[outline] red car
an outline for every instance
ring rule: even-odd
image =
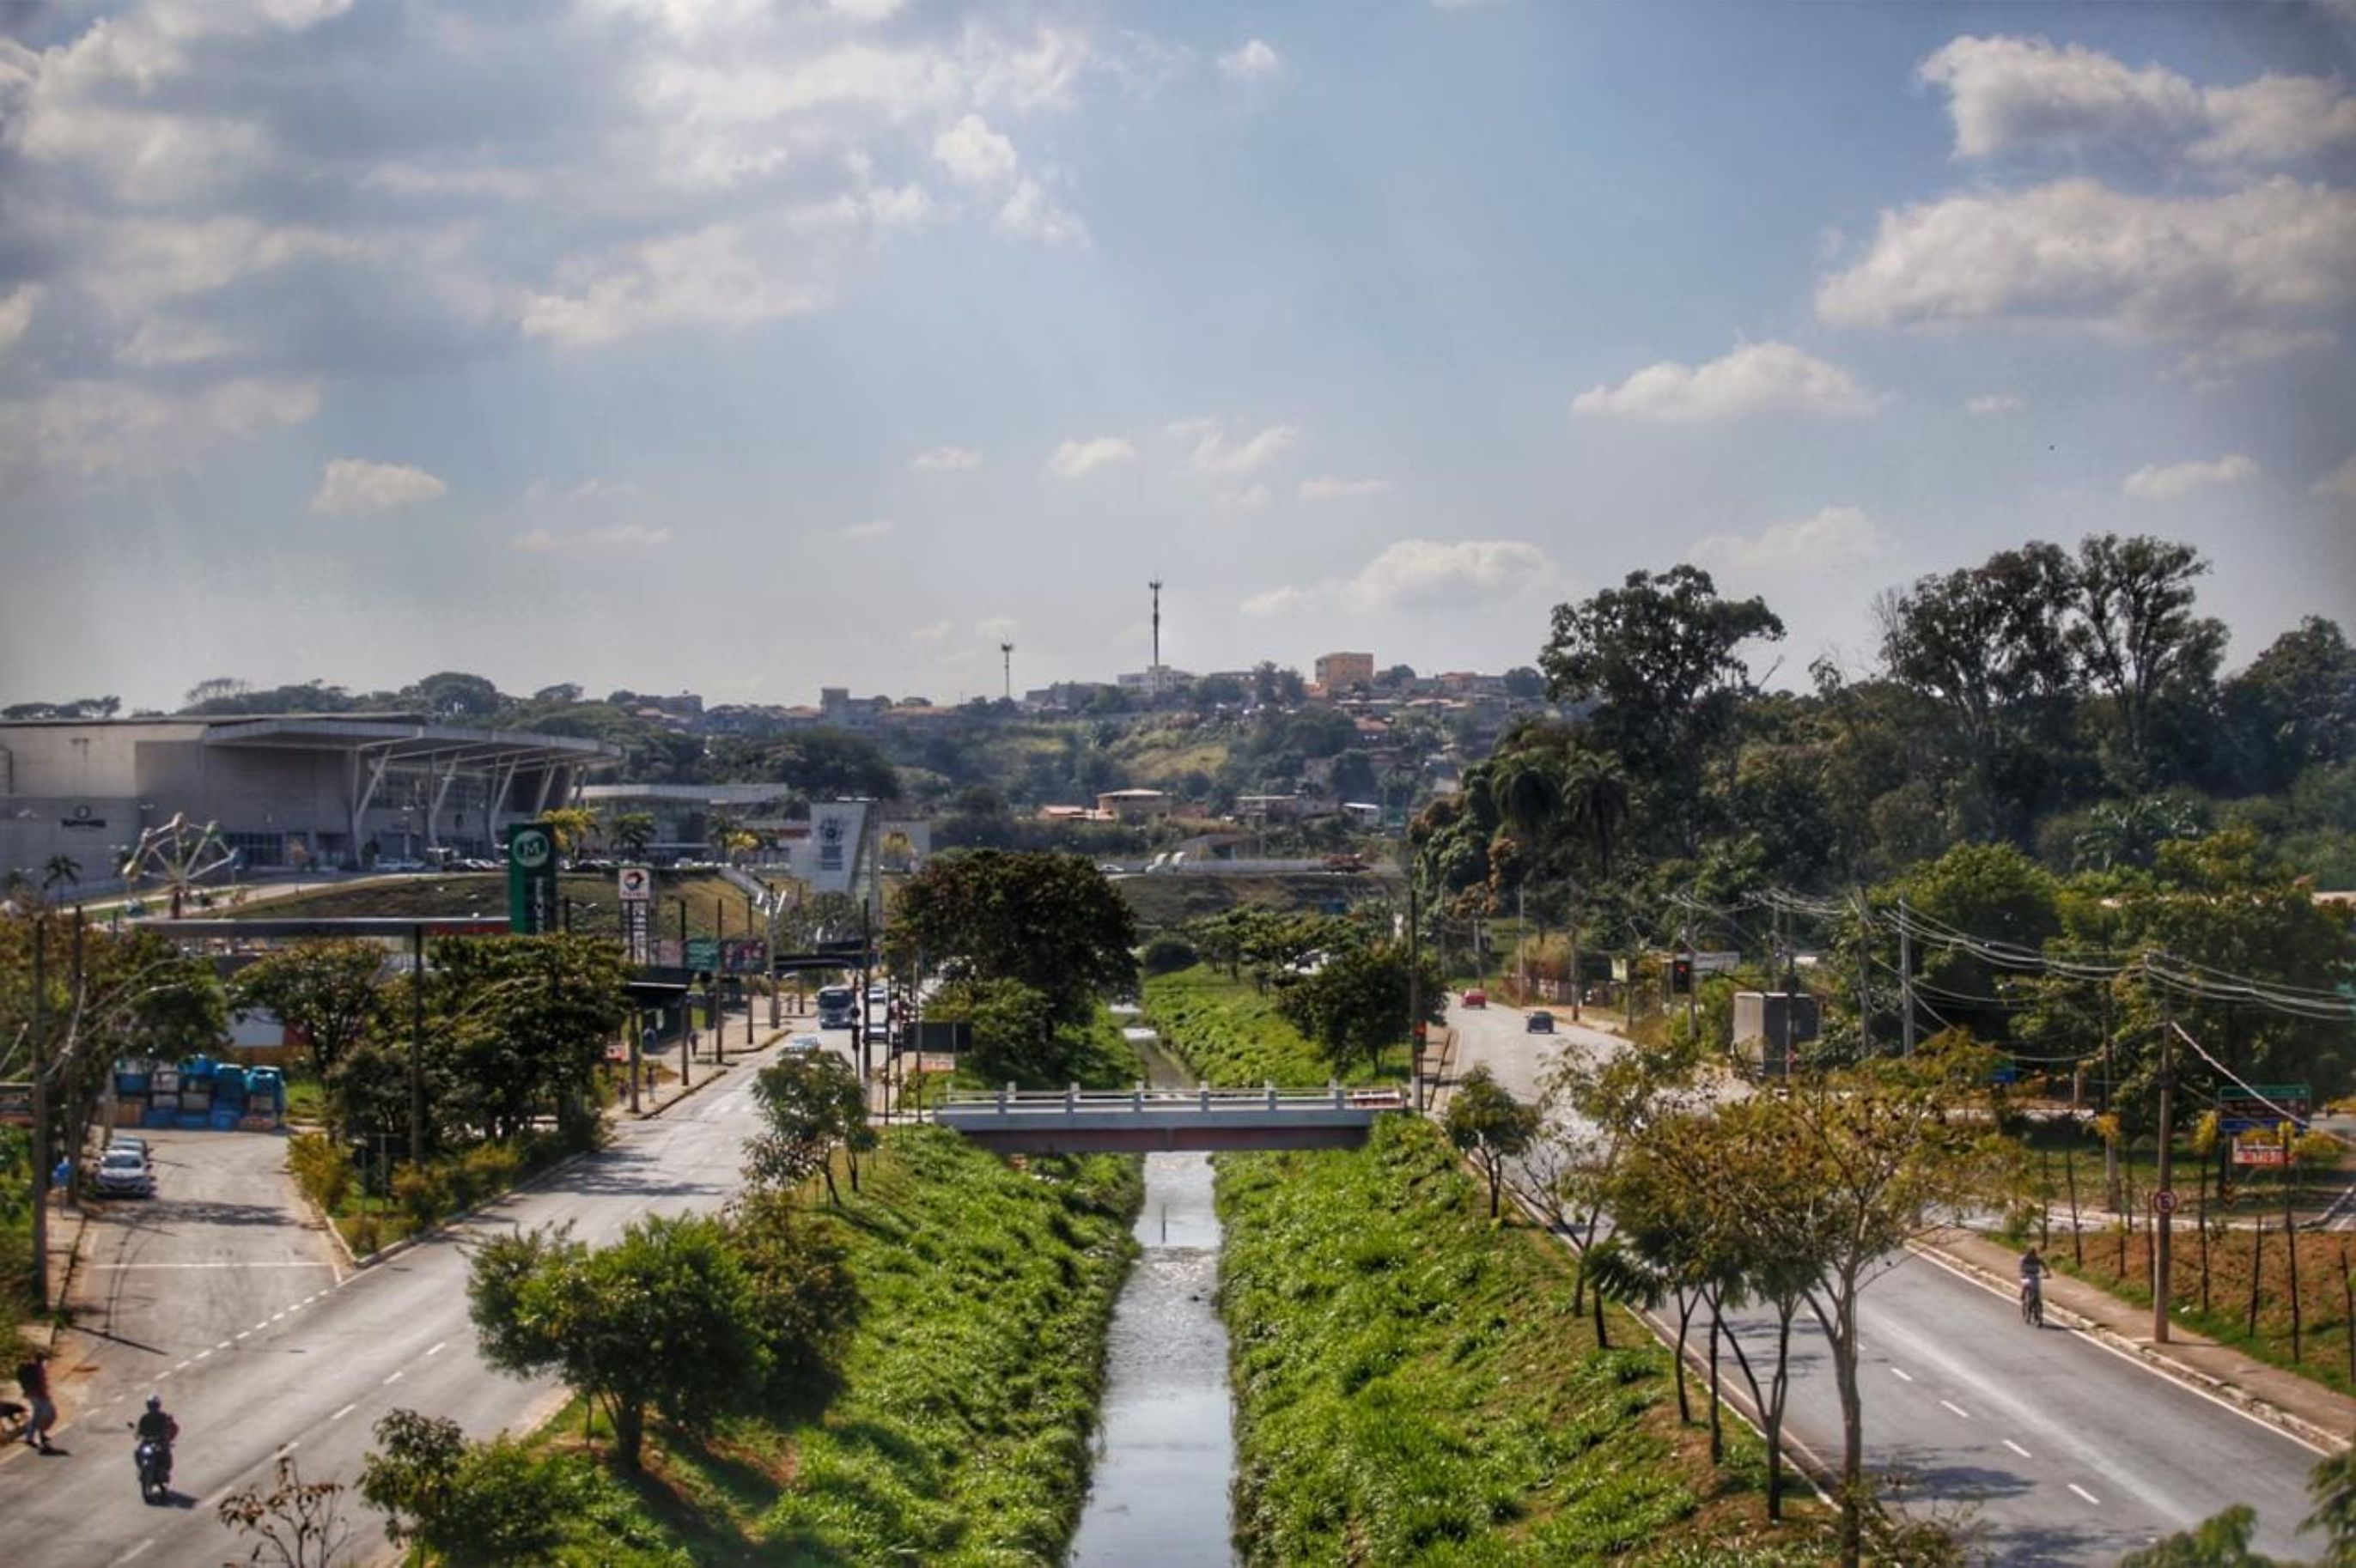
[[[1471,989],[1462,993],[1461,998],[1461,1006],[1466,1008],[1485,1008],[1487,1002],[1485,991],[1479,989]]]

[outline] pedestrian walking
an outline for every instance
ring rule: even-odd
[[[47,1366],[48,1356],[46,1351],[36,1351],[16,1370],[17,1381],[32,1410],[23,1440],[44,1453],[55,1452],[47,1435],[56,1420],[56,1408],[51,1398]]]

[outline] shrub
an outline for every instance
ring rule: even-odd
[[[287,1156],[289,1168],[305,1195],[324,1211],[332,1214],[342,1205],[357,1176],[349,1150],[322,1134],[301,1134],[289,1139]]]
[[[1175,935],[1162,934],[1155,937],[1145,945],[1141,956],[1141,965],[1146,974],[1152,975],[1171,974],[1192,967],[1199,961],[1198,954],[1191,944]]]
[[[391,1185],[393,1198],[409,1217],[414,1229],[423,1230],[432,1227],[451,1209],[451,1195],[447,1175],[442,1168],[408,1163],[397,1168]]]

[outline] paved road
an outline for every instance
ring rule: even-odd
[[[1924,1259],[1909,1257],[1870,1285],[1862,1302],[1861,1377],[1869,1467],[1910,1476],[1909,1500],[1945,1508],[1969,1504],[1999,1562],[2101,1564],[2240,1501],[2259,1513],[2258,1551],[2271,1554],[2312,1555],[2321,1542],[2294,1534],[2308,1509],[2304,1477],[2318,1456],[2303,1445],[2072,1330],[2025,1328],[2013,1301]],[[1487,1010],[1451,1009],[1461,1040],[1454,1074],[1483,1062],[1515,1093],[1529,1097],[1558,1051],[1612,1052],[1622,1045],[1613,1035],[1568,1026],[1554,1037],[1524,1034],[1522,1012],[1492,1005]],[[1804,1311],[1787,1420],[1789,1430],[1814,1452],[1837,1464],[1842,1447],[1837,1399],[1825,1342]],[[1773,1355],[1772,1331],[1753,1314],[1730,1317],[1763,1380]]]
[[[86,1412],[61,1434],[68,1455],[46,1459],[20,1448],[0,1461],[0,1539],[37,1542],[41,1568],[92,1568],[123,1562],[170,1565],[223,1561],[230,1540],[212,1516],[219,1497],[263,1477],[281,1446],[291,1447],[306,1477],[355,1477],[377,1418],[398,1405],[455,1419],[477,1437],[519,1423],[557,1402],[552,1385],[500,1378],[481,1365],[465,1311],[466,1243],[509,1228],[571,1220],[580,1238],[602,1243],[644,1213],[712,1210],[738,1188],[741,1143],[754,1127],[750,1070],[772,1057],[769,1051],[733,1061],[730,1073],[657,1120],[624,1125],[608,1151],[566,1168],[538,1189],[503,1200],[460,1229],[334,1285],[322,1282],[243,1335],[229,1332],[155,1376],[183,1430],[171,1506],[145,1507],[138,1499],[127,1435],[113,1428],[126,1406]],[[378,1521],[354,1500],[350,1510],[370,1542]]]
[[[157,1179],[154,1199],[96,1201],[70,1295],[75,1330],[60,1346],[70,1410],[100,1410],[145,1389],[177,1362],[256,1328],[337,1281],[340,1254],[301,1203],[284,1167],[285,1139],[271,1133],[146,1131]]]

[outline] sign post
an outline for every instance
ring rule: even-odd
[[[557,856],[553,830],[545,823],[513,824],[507,828],[509,912],[510,929],[519,934],[541,935],[556,929]]]
[[[627,960],[643,965],[651,959],[651,914],[654,881],[650,867],[636,865],[622,867],[616,874]]]

